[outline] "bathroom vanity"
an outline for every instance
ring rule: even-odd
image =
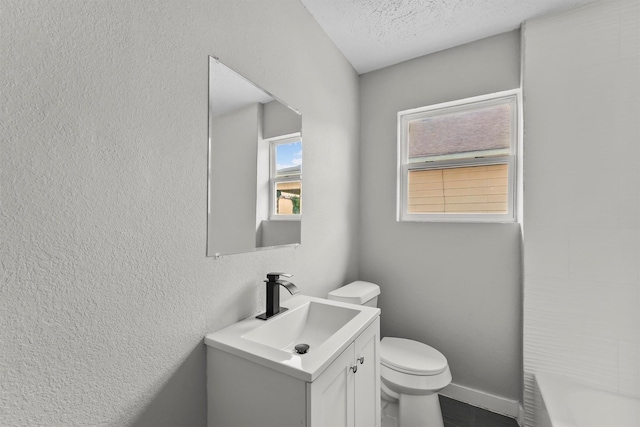
[[[379,322],[379,309],[354,305],[305,296],[296,296],[283,304],[289,310],[266,321],[251,317],[205,337],[207,359],[208,427],[230,426],[245,427],[249,426],[280,427],[295,426],[318,427],[328,426],[335,427],[345,426],[380,427]],[[305,354],[296,353],[295,345],[306,344],[310,347]]]

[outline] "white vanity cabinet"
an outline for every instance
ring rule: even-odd
[[[208,427],[381,427],[379,354],[380,328],[379,316],[314,379],[310,382],[262,365],[214,347],[207,346]]]
[[[379,319],[377,319],[314,381],[307,384],[307,392],[309,408],[309,427],[381,427],[380,397],[379,346]]]
[[[380,320],[377,318],[371,328],[365,331],[355,342],[355,352],[358,363],[358,369],[355,376],[355,427],[381,427],[381,412],[380,357],[379,353],[380,345]]]

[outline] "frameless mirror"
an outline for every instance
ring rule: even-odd
[[[301,240],[302,202],[302,152],[301,117],[300,113],[220,62],[217,58],[209,57],[209,115],[207,256],[217,256],[299,244]]]

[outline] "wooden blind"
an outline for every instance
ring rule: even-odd
[[[409,171],[408,190],[408,213],[506,213],[508,209],[508,164],[503,164]]]

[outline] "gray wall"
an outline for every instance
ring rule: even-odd
[[[396,113],[401,110],[520,87],[520,31],[514,31],[423,57],[366,74],[361,76],[361,147],[360,200],[361,204],[360,251],[361,278],[381,285],[382,336],[399,336],[419,340],[434,346],[448,358],[455,384],[511,400],[519,400],[521,392],[521,281],[520,224],[396,223]]]
[[[205,426],[206,411],[204,335],[259,311],[265,300],[261,281],[269,270],[289,271],[302,293],[321,296],[344,282],[357,278],[358,76],[297,0],[241,1],[4,1],[0,15],[0,77],[2,97],[1,239],[0,340],[0,426]],[[302,247],[206,259],[207,94],[208,55],[216,55],[226,64],[302,111],[305,136],[305,216]]]
[[[534,425],[534,374],[539,372],[560,374],[603,390],[640,398],[640,67],[640,3],[628,0],[596,2],[572,11],[527,22],[524,30],[525,68],[525,176],[524,269],[525,273],[524,340],[525,402],[526,425]]]
[[[262,137],[266,139],[298,132],[301,130],[301,117],[281,103],[274,100],[263,105],[262,124]]]
[[[209,192],[211,211],[211,219],[207,226],[209,253],[234,254],[252,250],[256,245],[256,234],[257,154],[263,108],[261,103],[254,103],[210,119],[210,171],[211,188]]]

